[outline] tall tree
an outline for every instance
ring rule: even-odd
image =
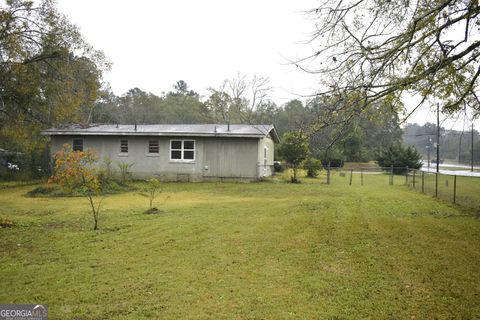
[[[418,96],[420,101],[417,107],[425,103],[431,98],[440,101],[444,112],[454,112],[462,110],[464,102],[480,112],[480,103],[477,94],[480,65],[479,17],[480,9],[478,0],[392,1],[388,0],[324,0],[311,13],[316,20],[316,28],[312,40],[319,48],[310,56],[293,62],[308,72],[321,74],[324,80],[323,87],[317,94],[345,101],[338,107],[347,106],[355,110],[362,109],[372,102],[388,99],[393,108],[401,109],[400,99],[404,93]]]
[[[39,136],[39,130],[51,126],[56,126],[70,122],[88,122],[94,103],[98,96],[102,71],[108,68],[108,64],[101,52],[95,50],[84,41],[77,28],[55,9],[55,1],[45,0],[37,4],[31,1],[17,0],[8,0],[5,7],[0,8],[0,146],[30,153],[44,145],[44,141]]]
[[[228,122],[241,123],[253,123],[256,119],[256,113],[261,107],[265,107],[270,104],[269,97],[271,90],[269,78],[261,76],[254,75],[250,78],[246,75],[238,73],[235,77],[225,80],[218,89],[210,88],[209,90],[211,94],[207,103],[207,105],[217,118],[222,118]]]

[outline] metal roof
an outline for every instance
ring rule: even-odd
[[[235,124],[176,124],[132,125],[92,124],[87,126],[75,125],[59,128],[53,128],[41,131],[43,135],[119,135],[150,136],[206,136],[262,138],[268,135],[276,142],[279,142],[279,138],[274,126],[261,124],[257,125]]]

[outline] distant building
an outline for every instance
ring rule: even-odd
[[[163,180],[186,181],[217,180],[221,179],[244,180],[253,180],[272,175],[274,156],[274,145],[280,140],[273,125],[228,125],[211,124],[165,125],[92,125],[85,127],[77,125],[61,128],[55,128],[44,130],[41,134],[51,136],[51,149],[53,153],[61,149],[64,144],[69,144],[76,150],[94,149],[98,153],[100,165],[105,157],[109,157],[115,164],[120,162],[133,164],[130,170],[133,178],[140,179],[156,176]]]

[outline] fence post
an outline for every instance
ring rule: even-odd
[[[413,187],[415,190],[415,183],[416,169],[413,169]]]
[[[390,176],[390,185],[393,185],[393,165],[391,165]]]
[[[425,171],[422,171],[422,193],[424,193],[424,181]]]
[[[363,187],[363,168],[359,169],[361,170],[361,184]]]
[[[327,184],[330,184],[330,173],[331,163],[332,162],[328,161],[327,174]]]
[[[457,181],[457,177],[458,176],[454,175],[454,181],[453,196],[453,202],[455,205],[456,201],[456,189]]]
[[[408,185],[408,166],[406,166],[405,182],[405,185]]]
[[[351,169],[350,172],[350,183],[348,184],[352,185],[353,171],[353,169]]]
[[[436,185],[435,190],[435,197],[438,197],[438,172],[436,172],[435,176],[436,174],[435,181]],[[438,159],[437,160],[438,162]]]

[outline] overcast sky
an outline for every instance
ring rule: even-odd
[[[318,1],[312,0],[295,1],[289,0],[254,0],[232,1],[210,0],[159,1],[147,0],[126,1],[122,0],[58,0],[58,10],[79,27],[86,40],[96,48],[102,50],[113,64],[111,70],[105,77],[116,94],[120,95],[135,87],[158,95],[171,89],[177,80],[185,80],[189,87],[205,97],[207,87],[218,87],[225,79],[234,77],[238,73],[251,75],[268,76],[274,89],[272,99],[279,105],[297,97],[314,93],[319,79],[288,64],[287,59],[300,58],[312,53],[314,49],[307,42],[315,24],[304,12],[314,7]],[[435,113],[425,108],[412,116],[408,122],[436,122]],[[464,123],[462,118],[455,122],[446,122],[445,127],[461,129]]]
[[[243,74],[268,76],[274,88],[273,98],[279,105],[299,95],[312,93],[315,89],[316,79],[288,65],[285,57],[293,59],[309,53],[309,46],[301,43],[307,41],[314,26],[302,11],[313,8],[315,1],[265,0],[224,1],[218,0],[186,1],[156,1],[138,0],[134,1],[58,0],[58,10],[68,16],[69,20],[79,26],[87,41],[96,48],[102,50],[114,64],[106,79],[116,94],[121,94],[134,87],[157,94],[170,90],[176,81],[182,79],[195,91],[205,95],[207,87],[218,87],[225,79],[234,77],[239,72]]]

